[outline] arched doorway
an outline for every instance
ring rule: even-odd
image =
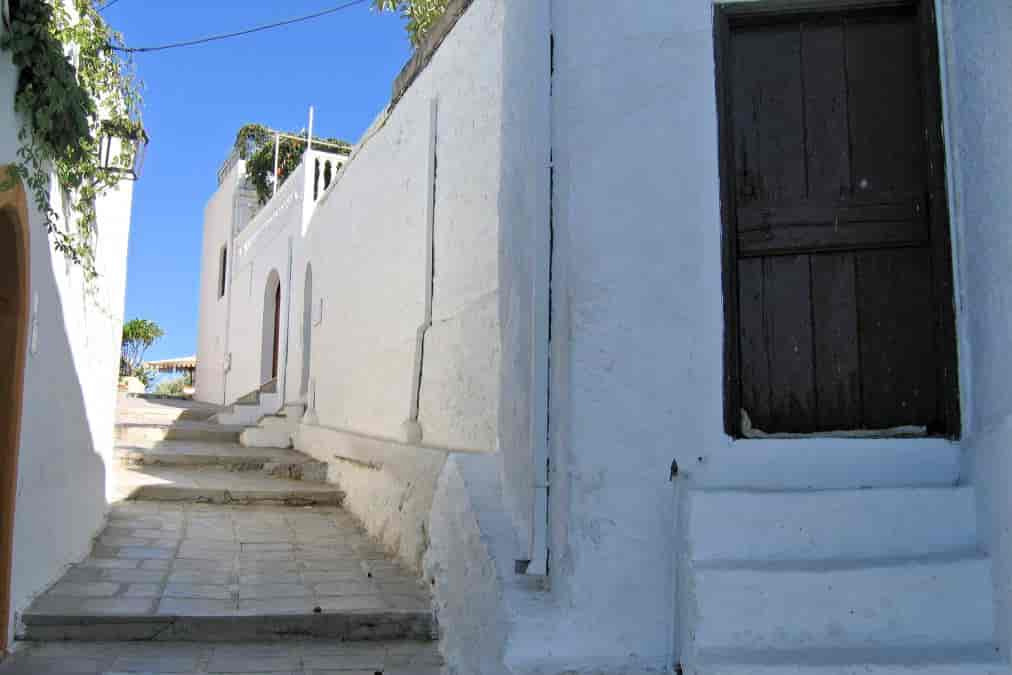
[[[277,380],[279,372],[279,365],[281,326],[281,287],[280,278],[276,270],[272,270],[268,276],[265,290],[263,318],[263,325],[261,369],[261,385]]]
[[[302,374],[300,388],[300,394],[304,399],[308,393],[309,387],[311,356],[312,332],[313,286],[312,264],[307,264],[305,279],[302,336]]]
[[[21,182],[0,186],[0,247],[0,399],[3,403],[0,407],[0,659],[7,647],[7,638],[10,628],[11,583],[13,556],[14,515],[17,484],[17,472],[27,336],[29,299],[28,220],[25,195]],[[0,179],[14,181],[8,167],[1,167]]]

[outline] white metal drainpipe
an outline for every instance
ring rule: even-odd
[[[516,562],[516,572],[533,576],[549,576],[550,567],[550,503],[551,471],[550,426],[552,371],[551,365],[552,277],[554,231],[554,169],[552,153],[551,91],[554,66],[554,38],[551,31],[551,2],[547,8],[549,29],[547,40],[548,49],[549,125],[548,133],[549,143],[544,179],[547,186],[547,198],[546,221],[534,220],[532,235],[534,253],[531,296],[532,306],[532,350],[530,439],[532,444],[533,472],[528,559]]]

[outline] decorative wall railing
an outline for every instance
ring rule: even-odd
[[[234,148],[227,158],[223,163],[219,169],[217,176],[219,187],[223,184],[228,175],[240,160],[240,154],[238,150]]]
[[[301,163],[276,192],[259,210],[239,232],[236,241],[233,271],[237,271],[259,241],[271,238],[271,234],[292,225],[300,225],[303,234],[306,230],[315,210],[316,205],[327,189],[336,181],[337,175],[347,158],[342,154],[309,150],[304,155]],[[301,211],[295,208],[301,201]]]

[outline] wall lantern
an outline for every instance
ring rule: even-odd
[[[102,169],[114,173],[122,173],[127,179],[136,180],[140,177],[149,137],[140,122],[115,123],[106,119],[100,124],[99,145],[99,164]]]

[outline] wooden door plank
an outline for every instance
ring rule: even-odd
[[[937,372],[931,261],[931,251],[927,247],[863,252],[857,255],[857,281],[860,330],[860,355],[862,367],[863,416],[866,428],[883,429],[906,425],[932,426],[936,420]]]
[[[804,100],[804,114],[806,129],[806,156],[808,176],[808,198],[829,202],[849,197],[851,193],[846,71],[844,60],[844,32],[842,22],[837,16],[827,23],[802,23],[802,45]]]
[[[853,19],[846,22],[846,59],[852,171],[851,183],[858,198],[872,196],[887,199],[900,194],[924,193],[924,146],[917,38],[913,17],[907,12],[901,15],[870,19]]]
[[[770,377],[765,320],[764,263],[763,259],[744,259],[738,265],[739,293],[739,339],[741,359],[741,406],[748,414],[754,427],[760,429],[772,429],[770,402]]]
[[[806,176],[804,142],[804,120],[801,76],[801,48],[800,33],[796,25],[763,27],[744,31],[736,35],[733,45],[733,69],[736,85],[733,90],[735,157],[741,203],[761,199],[779,202],[803,198],[806,193]]]
[[[816,255],[811,257],[816,389],[818,407],[817,426],[820,431],[835,431],[861,428],[861,366],[858,333],[858,314],[854,253]]]
[[[799,433],[816,431],[816,400],[814,378],[813,336],[809,255],[771,257],[765,260],[764,270],[765,318],[768,350],[770,357],[770,390],[772,427],[768,430]]]

